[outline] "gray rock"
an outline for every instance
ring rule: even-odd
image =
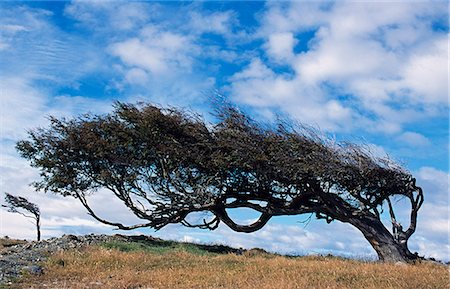
[[[401,262],[399,261],[394,264],[397,266],[406,266],[408,265],[404,262]]]
[[[43,274],[43,268],[41,266],[37,265],[32,265],[30,266],[25,266],[24,269],[25,270],[29,273],[35,275],[39,275]]]

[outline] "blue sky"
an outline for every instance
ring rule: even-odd
[[[27,129],[46,125],[48,116],[69,117],[84,113],[104,113],[110,111],[113,101],[142,101],[192,108],[212,120],[213,98],[220,94],[259,121],[270,122],[281,116],[315,126],[336,139],[365,143],[375,154],[388,155],[409,169],[425,189],[425,204],[420,213],[418,230],[411,240],[411,248],[429,256],[449,260],[448,168],[449,118],[448,95],[448,5],[445,1],[365,2],[277,2],[242,1],[222,2],[142,2],[41,1],[35,2],[0,2],[1,164],[1,191],[24,195],[41,206],[43,213],[43,236],[48,237],[66,233],[111,232],[110,228],[96,223],[88,217],[77,201],[48,194],[36,193],[27,185],[39,176],[14,150],[15,142],[25,137]],[[306,226],[302,223],[308,216],[275,218],[263,230],[249,235],[234,233],[223,226],[213,233],[172,225],[156,233],[160,237],[204,242],[219,242],[246,247],[258,246],[274,251],[302,254],[324,252],[357,256],[374,256],[374,252],[359,233],[348,225],[337,223],[328,225],[314,219]],[[0,216],[0,234],[33,239],[33,226],[20,218],[2,210]],[[133,217],[105,192],[100,192],[91,200],[95,204],[109,204],[98,208],[104,216],[132,221]],[[245,221],[255,215],[240,210],[235,216]],[[143,229],[144,234],[155,232]]]

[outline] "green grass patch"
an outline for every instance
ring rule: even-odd
[[[117,241],[112,241],[101,244],[100,246],[109,249],[113,249],[125,252],[142,251],[154,254],[164,254],[172,252],[180,252],[182,251],[197,255],[216,255],[216,253],[210,252],[201,248],[201,245],[192,244],[188,243],[182,243],[170,241],[157,242],[135,241],[131,242]]]

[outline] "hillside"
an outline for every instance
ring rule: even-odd
[[[261,249],[243,250],[222,246],[181,243],[142,236],[120,236],[93,235],[79,236],[67,235],[60,238],[55,238],[43,241],[16,245],[1,249],[0,274],[0,288],[448,288],[449,280],[448,266],[429,262],[413,265],[401,265],[364,262],[333,257],[290,257],[267,253]]]

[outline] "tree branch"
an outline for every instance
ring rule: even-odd
[[[90,207],[87,202],[86,198],[81,194],[77,192],[75,192],[76,197],[77,197],[88,212],[89,216],[90,215],[98,221],[105,224],[117,227],[118,229],[125,230],[132,230],[137,228],[146,227],[150,227],[153,225],[152,222],[147,223],[128,226],[120,223],[115,222],[111,222],[99,217]]]
[[[225,209],[223,208],[217,208],[212,212],[216,213],[214,214],[229,227],[233,230],[238,232],[242,232],[249,233],[254,232],[260,229],[269,221],[272,216],[272,215],[266,213],[262,213],[259,219],[255,222],[249,225],[239,225],[234,222],[229,216]]]
[[[192,224],[185,220],[181,221],[181,224],[187,227],[205,229],[214,230],[218,227],[220,223],[220,219],[216,216],[213,216],[215,217],[211,220],[207,222],[204,218],[203,220],[203,224]]]
[[[410,198],[411,203],[412,207],[410,217],[410,225],[408,229],[407,229],[405,233],[407,238],[408,238],[415,232],[417,223],[417,215],[419,210],[422,205],[424,200],[423,191],[421,187],[416,186],[416,180],[414,177],[412,180],[411,187],[413,190],[410,194],[409,198]],[[417,195],[415,199],[414,198],[414,192],[417,192]]]
[[[392,204],[389,197],[385,199],[386,200],[388,204],[389,209],[389,213],[391,217],[392,229],[392,233],[395,239],[398,240],[399,240],[400,236],[400,234],[404,234],[403,229],[400,223],[397,222]]]

